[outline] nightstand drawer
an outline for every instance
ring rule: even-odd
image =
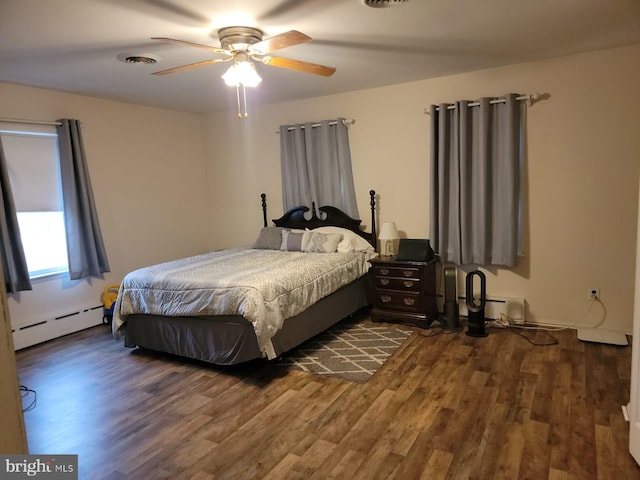
[[[393,277],[406,278],[421,279],[422,275],[422,269],[420,268],[409,266],[402,267],[394,266],[386,266],[388,265],[380,266],[376,265],[373,270],[376,277]]]
[[[407,290],[419,292],[421,287],[421,281],[419,277],[411,278],[403,278],[393,277],[377,276],[375,279],[375,284],[376,288],[381,288],[395,290]]]
[[[374,303],[375,306],[382,309],[393,309],[414,312],[422,312],[421,297],[420,292],[402,292],[386,290],[377,290],[375,294]]]

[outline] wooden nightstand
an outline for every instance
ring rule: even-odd
[[[433,321],[437,319],[436,265],[438,261],[438,257],[427,262],[413,261],[397,261],[392,257],[381,256],[370,260],[371,265],[373,306],[370,317],[374,321],[385,321],[396,322],[415,326],[426,327]]]

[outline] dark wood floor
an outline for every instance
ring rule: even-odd
[[[581,343],[572,330],[554,333],[559,345],[535,346],[509,330],[491,330],[488,338],[472,338],[460,333],[426,337],[430,332],[419,329],[366,385],[282,369],[273,363],[259,361],[227,369],[124,348],[112,338],[107,326],[100,326],[16,353],[21,384],[37,391],[37,405],[25,414],[30,453],[78,454],[80,479],[405,479],[639,479],[640,470],[628,453],[628,430],[620,406],[628,402],[631,348]],[[537,343],[547,343],[551,338],[541,333],[527,335]]]

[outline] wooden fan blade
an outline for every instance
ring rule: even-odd
[[[264,64],[282,68],[290,69],[313,74],[325,76],[330,76],[334,74],[336,70],[334,67],[330,67],[297,60],[278,57],[267,56],[259,60]]]
[[[152,37],[151,40],[156,40],[171,43],[175,43],[181,45],[194,47],[225,54],[230,55],[230,52],[221,48],[190,42],[171,38],[163,37]]]
[[[266,54],[280,49],[299,44],[311,41],[312,38],[296,30],[292,30],[287,32],[270,37],[252,45],[251,44],[250,51],[262,54]]]
[[[226,59],[212,59],[194,63],[180,66],[152,73],[154,75],[164,75],[181,71],[211,64],[226,62],[231,60],[231,58]]]

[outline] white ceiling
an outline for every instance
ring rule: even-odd
[[[368,8],[359,0],[249,0],[245,1],[191,0],[0,0],[0,81],[5,81],[192,112],[209,112],[236,108],[235,89],[226,86],[220,77],[229,64],[211,65],[157,77],[152,72],[220,56],[205,50],[154,41],[149,37],[168,37],[218,46],[217,29],[234,23],[260,27],[267,37],[293,29],[311,36],[314,41],[277,51],[274,55],[337,67],[333,77],[323,77],[259,64],[255,65],[264,82],[249,93],[249,104],[272,103],[357,90],[436,77],[588,51],[640,43],[640,0],[410,0],[388,8]],[[157,55],[162,60],[156,65],[127,64],[117,59],[121,53]],[[244,13],[244,21],[223,19],[231,13]]]

